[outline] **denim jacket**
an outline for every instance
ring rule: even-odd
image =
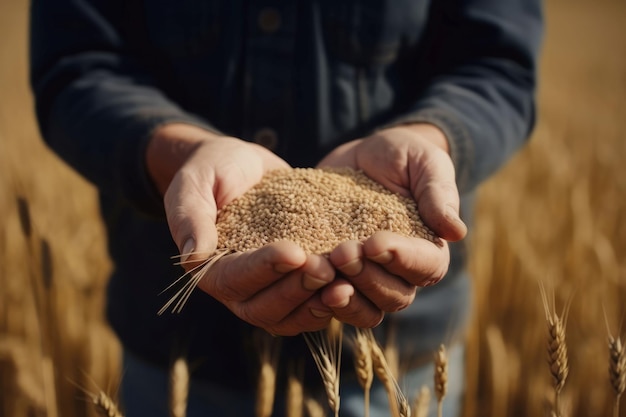
[[[108,289],[107,315],[123,344],[134,352],[157,363],[167,364],[174,349],[182,349],[199,364],[196,375],[234,386],[244,386],[249,362],[248,327],[212,298],[197,290],[181,314],[160,316],[156,314],[166,297],[158,294],[182,271],[169,258],[178,252],[169,235],[161,199],[147,176],[144,158],[146,145],[153,129],[166,122],[185,122],[265,145],[294,166],[313,166],[328,152],[345,141],[361,137],[383,127],[412,122],[428,122],[441,128],[448,138],[462,200],[462,215],[469,223],[473,190],[496,170],[527,140],[534,125],[536,73],[543,28],[540,0],[222,0],[33,0],[31,11],[31,79],[40,131],[51,148],[98,188],[114,269]],[[465,244],[452,244],[450,272],[441,284],[420,293],[411,307],[393,317],[401,354],[417,357],[462,334],[470,300],[470,286],[464,270]],[[301,349],[298,340],[288,340],[286,351]]]

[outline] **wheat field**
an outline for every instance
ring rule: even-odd
[[[559,315],[569,306],[565,329],[569,358],[569,373],[560,395],[561,415],[571,417],[612,416],[616,396],[609,381],[609,335],[624,338],[626,310],[626,154],[626,1],[546,0],[547,34],[542,56],[538,122],[530,144],[480,189],[470,266],[476,281],[475,307],[469,339],[465,417],[492,416],[550,416],[555,394],[548,364],[548,328],[540,291],[541,282]],[[118,343],[103,320],[103,293],[110,265],[106,255],[103,229],[99,219],[95,190],[45,148],[39,138],[32,111],[32,101],[27,83],[27,2],[23,0],[0,0],[0,220],[0,417],[55,416],[71,417],[96,416],[89,394],[103,390],[115,398],[120,376]],[[622,404],[620,416],[626,416],[626,404]],[[28,211],[31,224],[25,222]]]

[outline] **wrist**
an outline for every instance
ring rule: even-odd
[[[209,131],[193,125],[181,123],[171,123],[160,126],[155,130],[148,143],[145,156],[146,164],[146,168],[150,177],[161,195],[165,193],[173,177],[183,165],[202,143],[220,138],[219,134]]]

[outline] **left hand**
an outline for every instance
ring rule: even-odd
[[[419,213],[423,220],[444,242],[441,246],[424,239],[407,237],[391,232],[378,232],[363,242],[349,241],[339,245],[330,253],[330,261],[343,278],[338,278],[321,290],[322,303],[332,309],[338,320],[360,327],[373,327],[381,322],[385,312],[401,311],[413,302],[418,287],[428,286],[439,282],[447,272],[450,256],[447,241],[458,241],[466,235],[467,229],[459,216],[459,195],[455,180],[455,170],[448,152],[448,143],[442,132],[431,124],[413,124],[382,130],[368,137],[349,142],[335,149],[319,163],[317,167],[349,167],[362,170],[368,176],[392,191],[411,197],[417,202]]]

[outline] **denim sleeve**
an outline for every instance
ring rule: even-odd
[[[468,192],[502,165],[529,137],[535,122],[535,97],[537,62],[543,34],[543,20],[540,0],[448,0],[434,3],[425,39],[426,51],[422,61],[429,81],[420,96],[409,111],[392,121],[391,125],[415,122],[426,122],[438,126],[447,136],[456,170],[458,187],[461,193]]]
[[[186,112],[171,101],[157,88],[150,74],[131,58],[115,23],[123,17],[123,0],[34,0],[31,5],[30,38],[30,80],[35,99],[36,114],[41,134],[49,146],[81,174],[97,186],[100,192],[115,200],[124,199],[145,213],[162,216],[162,200],[148,176],[145,165],[145,148],[152,131],[163,123],[178,121],[194,124],[210,130],[215,130],[203,120]]]

